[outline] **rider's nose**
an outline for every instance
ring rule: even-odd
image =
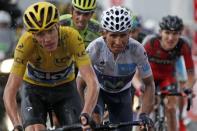
[[[120,36],[119,38],[118,36],[115,40],[115,44],[120,44],[118,45],[122,44]]]
[[[84,19],[83,15],[79,15],[78,18],[79,21],[82,21]]]
[[[51,35],[47,34],[45,34],[44,39],[43,38],[44,42],[47,42],[51,40],[51,38],[52,40]]]

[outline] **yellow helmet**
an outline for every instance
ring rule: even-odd
[[[96,7],[96,0],[72,0],[72,3],[73,7],[74,7],[80,10],[80,11],[89,12],[94,11]]]
[[[49,28],[56,23],[59,22],[59,13],[56,7],[52,4],[48,2],[38,2],[28,7],[24,13],[23,18],[24,23],[27,31],[32,32],[38,32]]]

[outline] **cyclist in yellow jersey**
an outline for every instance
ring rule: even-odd
[[[14,131],[21,131],[25,128],[25,131],[36,131],[45,130],[45,126],[47,113],[51,107],[56,114],[61,126],[62,125],[72,124],[79,122],[79,117],[83,120],[89,120],[96,103],[99,91],[97,79],[92,67],[88,56],[86,53],[83,41],[81,37],[77,31],[69,27],[62,27],[58,24],[59,20],[59,13],[57,9],[53,4],[46,2],[38,2],[28,7],[24,13],[23,20],[27,31],[21,37],[15,49],[14,61],[10,75],[4,93],[4,101],[7,112],[14,126]],[[87,95],[85,99],[84,107],[82,108],[80,98],[77,92],[75,81],[75,77],[73,61],[74,59],[82,74],[83,78],[87,83]],[[21,98],[21,119],[19,116],[19,112],[17,112],[16,94],[21,84],[23,85],[20,90]],[[80,122],[85,125],[89,125],[89,123]],[[87,126],[82,126],[85,131]]]
[[[70,26],[74,28],[79,31],[80,34],[84,40],[85,46],[87,47],[89,43],[100,36],[100,27],[99,22],[92,18],[93,15],[96,8],[96,0],[72,0],[72,3],[71,14],[67,14],[60,16],[60,21],[61,25],[68,26]]]

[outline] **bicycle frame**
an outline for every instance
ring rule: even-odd
[[[155,131],[167,131],[167,127],[165,115],[165,107],[164,100],[165,96],[160,96],[160,101],[155,110]]]
[[[156,105],[158,105],[155,110],[155,131],[167,131],[167,125],[165,115],[165,107],[164,100],[166,96],[179,96],[183,97],[187,96],[187,111],[191,110],[190,109],[192,98],[192,93],[187,91],[186,89],[183,94],[183,92],[178,92],[162,91],[157,91],[156,93],[156,97],[157,95],[160,99],[160,102]]]

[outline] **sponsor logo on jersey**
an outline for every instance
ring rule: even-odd
[[[86,55],[86,51],[85,50],[81,52],[76,53],[78,54],[77,55],[78,57],[82,57]]]
[[[20,43],[18,46],[19,49],[22,49],[24,47],[23,43]]]
[[[123,89],[125,85],[131,81],[135,73],[135,71],[125,76],[112,76],[101,74],[103,73],[99,71],[94,67],[95,72],[99,81],[99,82],[102,86],[104,88],[107,90],[114,91],[118,91],[122,89],[122,87]]]
[[[20,64],[24,64],[24,59],[19,58],[21,57],[17,57],[13,60],[16,62]]]
[[[142,65],[142,69],[145,73],[146,72],[150,70],[150,67],[148,63],[146,63]]]
[[[58,81],[65,80],[70,73],[73,73],[74,69],[74,65],[73,62],[70,66],[60,71],[54,72],[45,72],[37,69],[32,66],[33,65],[28,64],[27,69],[28,67],[28,74],[27,72],[28,77],[36,81],[47,83],[54,83]]]
[[[127,75],[134,71],[136,68],[136,64],[118,64],[118,74],[121,75]]]

